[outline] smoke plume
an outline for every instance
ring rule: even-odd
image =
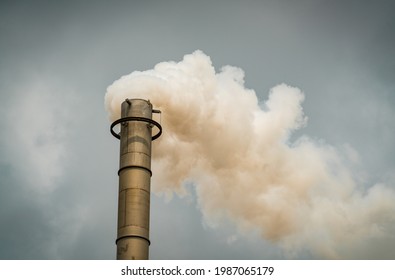
[[[291,258],[301,251],[307,252],[316,258],[357,258],[349,252],[363,251],[361,247],[378,240],[394,239],[395,195],[391,188],[379,183],[369,187],[361,185],[344,162],[343,157],[334,147],[314,141],[305,136],[293,141],[289,140],[291,133],[307,124],[301,104],[305,97],[300,89],[283,84],[272,87],[265,103],[260,104],[254,91],[244,87],[244,73],[240,68],[225,66],[217,74],[209,57],[200,51],[196,51],[179,62],[161,62],[151,70],[132,73],[121,78],[108,87],[105,99],[105,106],[112,122],[120,117],[120,104],[127,98],[138,98],[149,99],[155,108],[162,111],[161,122],[164,129],[163,136],[157,140],[153,146],[154,191],[184,195],[187,191],[184,185],[191,184],[195,187],[198,202],[206,223],[214,227],[225,221],[232,221],[243,232],[258,230],[264,238],[278,243]]]

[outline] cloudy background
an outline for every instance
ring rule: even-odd
[[[355,160],[350,168],[367,187],[381,181],[395,190],[395,6],[392,1],[170,1],[0,1],[0,130],[0,259],[115,259],[117,197],[118,141],[110,135],[107,113],[104,108],[104,95],[108,86],[121,76],[136,70],[150,69],[160,61],[181,60],[184,55],[200,49],[210,56],[216,69],[228,64],[240,67],[245,71],[246,87],[254,89],[261,101],[266,100],[271,87],[283,82],[301,88],[305,94],[304,111],[308,118],[308,125],[293,136],[307,135],[319,142],[327,143],[348,154]],[[290,257],[275,244],[260,238],[255,234],[240,234],[231,223],[214,229],[205,225],[193,191],[191,196],[182,199],[176,195],[170,200],[162,195],[152,195],[150,256],[154,259],[280,259]],[[348,258],[395,258],[394,237],[378,243],[373,247],[349,253]],[[312,258],[308,252],[300,252],[295,258]]]

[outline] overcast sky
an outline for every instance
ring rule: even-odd
[[[246,87],[254,89],[262,103],[267,99],[270,88],[282,82],[301,88],[305,95],[303,110],[308,119],[307,126],[297,132],[293,139],[305,134],[318,142],[327,143],[342,152],[351,154],[355,162],[349,167],[366,188],[376,183],[383,183],[395,190],[395,7],[394,1],[327,1],[321,0],[283,1],[205,1],[0,1],[0,127],[2,132],[0,142],[0,259],[114,259],[117,213],[119,143],[109,132],[109,121],[104,106],[104,95],[108,86],[120,77],[133,71],[151,69],[158,61],[181,61],[184,55],[199,49],[209,56],[218,71],[223,65],[233,65],[244,69]],[[204,222],[193,189],[187,198],[174,197],[170,200],[161,195],[151,194],[151,238],[150,257],[154,259],[281,259],[290,257],[276,244],[261,238],[256,233],[242,234],[230,223],[214,229]],[[395,250],[383,241],[372,251],[362,249],[346,258],[395,258]],[[311,253],[302,251],[292,258],[312,258]]]

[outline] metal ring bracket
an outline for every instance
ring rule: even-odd
[[[126,117],[119,119],[115,121],[111,124],[110,131],[113,136],[118,139],[120,139],[120,135],[118,134],[113,130],[116,125],[122,123],[132,121],[139,121],[148,123],[155,126],[159,129],[159,132],[153,136],[152,137],[152,141],[160,137],[162,133],[162,129],[161,125],[157,122],[151,119],[143,117],[137,117],[129,116],[131,117]]]

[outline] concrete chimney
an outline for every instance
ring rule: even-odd
[[[151,142],[160,136],[162,132],[161,125],[152,119],[152,113],[160,113],[160,111],[153,110],[151,102],[141,99],[126,99],[121,106],[121,119],[120,119],[111,124],[111,132],[116,138],[120,139],[120,167],[118,172],[119,178],[118,219],[118,226],[116,243],[117,247],[117,259],[122,260],[130,259],[139,260],[145,260],[149,258],[149,247],[150,243],[149,236],[150,210],[150,179],[152,175],[151,168]],[[120,123],[120,134],[114,133],[114,127]],[[152,127],[157,127],[157,133],[152,137]]]

